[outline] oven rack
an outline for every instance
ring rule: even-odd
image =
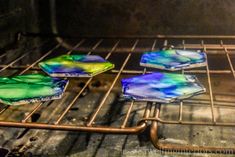
[[[114,37],[105,37],[101,38],[97,37],[81,37],[72,49],[66,53],[69,54],[79,51],[89,52],[86,54],[89,55],[94,52],[98,53],[107,52],[105,59],[109,59],[110,56],[114,54],[124,54],[125,58],[121,61],[121,65],[119,69],[112,70],[106,73],[114,75],[113,80],[111,84],[95,110],[87,120],[84,125],[70,125],[61,123],[63,119],[92,81],[93,77],[87,79],[85,84],[75,96],[65,109],[53,123],[34,122],[30,122],[30,118],[43,106],[45,102],[38,103],[34,107],[24,118],[19,121],[13,121],[5,120],[0,122],[0,127],[11,127],[37,129],[63,130],[72,131],[80,131],[106,133],[129,134],[138,134],[144,131],[147,127],[149,122],[151,122],[150,136],[153,144],[156,148],[164,150],[189,151],[200,152],[202,151],[207,152],[230,152],[235,153],[235,148],[226,148],[197,146],[181,146],[161,144],[158,139],[158,124],[197,125],[231,127],[235,127],[235,122],[217,122],[215,108],[219,107],[224,108],[228,107],[234,109],[235,107],[234,102],[222,102],[215,100],[214,92],[211,81],[212,75],[231,75],[235,79],[234,67],[231,56],[234,54],[235,44],[235,36],[218,36],[176,35],[157,35],[155,36],[142,36],[134,37],[130,36]],[[209,64],[204,68],[197,69],[183,70],[182,73],[199,74],[205,76],[207,81],[208,86],[207,91],[208,91],[209,99],[205,100],[199,100],[189,99],[176,104],[178,107],[178,118],[173,120],[164,119],[160,115],[161,107],[163,105],[154,103],[146,102],[143,118],[139,119],[137,124],[130,126],[127,125],[135,103],[134,101],[129,102],[129,106],[122,122],[119,127],[96,125],[95,122],[97,116],[102,109],[108,97],[112,91],[119,78],[124,75],[138,75],[153,72],[153,69],[144,68],[141,70],[131,69],[125,68],[133,55],[141,53],[145,51],[151,51],[168,47],[173,44],[176,49],[184,49],[203,50],[209,55],[217,55],[226,57],[229,67],[228,69],[211,69]],[[48,57],[50,54],[55,53],[56,49],[62,46],[62,43],[58,43],[32,63],[29,65],[15,65],[25,57],[31,54],[33,50],[25,52],[19,57],[11,61],[7,64],[0,64],[0,71],[1,73],[7,70],[19,70],[17,74],[21,75],[29,71],[40,71],[37,65],[38,63]],[[184,120],[184,106],[189,105],[184,102],[190,103],[190,105],[204,105],[210,108],[211,116],[210,121],[188,121]],[[90,47],[84,46],[82,45],[90,40],[96,40],[95,44]],[[16,106],[5,106],[0,112],[0,116],[10,109]],[[119,47],[119,44],[126,41],[125,40],[131,41],[131,46]],[[102,44],[107,41],[114,41],[111,47],[102,47]],[[139,42],[147,40],[150,44],[138,47]],[[0,58],[7,56],[7,52],[0,55]],[[42,42],[42,46],[48,42]]]

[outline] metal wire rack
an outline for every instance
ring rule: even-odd
[[[84,125],[67,124],[63,124],[62,120],[87,88],[94,78],[88,78],[83,86],[68,104],[53,123],[41,122],[30,122],[30,119],[34,113],[41,109],[45,102],[35,104],[32,110],[24,116],[24,118],[19,121],[5,120],[0,121],[0,127],[12,127],[38,129],[64,130],[73,131],[98,132],[103,133],[132,134],[137,134],[143,131],[147,128],[149,122],[151,122],[151,127],[150,134],[152,142],[156,148],[165,150],[190,151],[198,151],[202,150],[207,152],[230,151],[235,152],[235,148],[200,147],[190,146],[186,146],[164,145],[159,142],[157,133],[158,131],[158,123],[165,124],[190,125],[201,125],[214,126],[233,127],[235,126],[235,122],[219,121],[216,114],[215,109],[219,107],[224,108],[228,107],[234,109],[234,101],[220,100],[217,99],[213,88],[212,79],[218,75],[223,76],[231,75],[235,80],[235,75],[233,62],[233,58],[235,46],[235,36],[196,36],[184,35],[180,36],[172,35],[167,36],[161,35],[157,35],[155,36],[144,36],[132,37],[128,36],[118,37],[107,37],[99,38],[85,37],[80,39],[71,50],[68,51],[67,54],[80,51],[84,52],[88,52],[87,55],[94,53],[100,53],[105,52],[105,59],[109,60],[110,57],[114,54],[122,54],[125,59],[116,59],[117,64],[121,64],[119,68],[107,72],[108,74],[112,74],[112,81],[100,102],[84,123]],[[128,65],[132,57],[145,51],[151,51],[168,47],[169,45],[173,45],[178,49],[187,49],[202,50],[206,52],[209,60],[213,55],[226,58],[228,65],[229,66],[219,69],[211,67],[208,61],[207,67],[180,71],[183,73],[188,73],[198,75],[202,75],[205,79],[207,83],[207,88],[206,99],[194,98],[177,103],[173,105],[178,106],[178,118],[171,120],[161,117],[161,104],[146,102],[143,118],[138,120],[138,123],[130,126],[128,123],[133,107],[136,102],[132,101],[130,102],[126,113],[122,121],[119,126],[109,126],[97,125],[95,122],[107,99],[120,78],[125,75],[137,75],[154,72],[154,69],[142,68],[128,68]],[[17,74],[21,75],[30,71],[40,71],[37,64],[54,53],[56,54],[56,50],[61,47],[61,44],[56,44],[50,50],[43,54],[29,65],[17,65],[17,63],[25,57],[32,54],[32,50],[24,53],[19,57],[10,61],[8,64],[0,64],[0,70],[1,73],[7,70],[18,70]],[[210,108],[211,117],[209,121],[199,120],[184,120],[184,107],[188,105],[203,105]],[[0,116],[10,109],[16,106],[5,106],[0,112]],[[90,47],[83,44],[91,40],[96,42]],[[102,47],[105,42],[112,43],[108,46]],[[1,58],[5,57],[8,53],[3,53],[0,57]],[[124,43],[125,46],[121,47],[120,43]],[[126,44],[127,40],[131,45]],[[43,42],[42,46],[48,42]]]

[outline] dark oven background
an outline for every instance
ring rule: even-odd
[[[50,1],[42,0],[0,0],[0,47],[4,47],[14,42],[17,32],[32,33],[40,33],[44,34],[53,33],[58,33],[62,35],[72,36],[89,35],[97,36],[116,35],[144,35],[167,34],[223,34],[223,35],[235,33],[235,12],[235,1],[231,0],[161,0],[140,0],[136,1],[126,0],[70,0],[54,0]],[[52,27],[56,22],[58,27],[58,32],[53,31]],[[51,21],[53,17],[51,14],[52,12],[56,17],[55,22]],[[49,9],[55,8],[54,13]]]

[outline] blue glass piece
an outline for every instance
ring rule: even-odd
[[[136,76],[131,78],[123,79],[122,78],[121,84],[122,82],[123,97],[128,99],[132,99],[138,101],[150,101],[164,103],[168,103],[183,99],[189,98],[189,97],[200,94],[205,92],[205,88],[203,86],[194,75],[185,75],[181,74],[165,73],[157,72],[151,74]]]
[[[205,52],[198,52],[182,50],[164,50],[160,51],[152,52],[147,52],[142,55],[140,63],[141,66],[156,68],[165,70],[169,70],[171,71],[184,69],[193,68],[199,67],[206,66],[206,56]]]

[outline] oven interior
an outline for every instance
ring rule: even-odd
[[[161,154],[179,156],[186,156],[192,153],[216,153],[229,154],[234,153],[234,137],[233,133],[235,124],[234,109],[234,80],[235,44],[233,14],[235,3],[229,0],[223,1],[163,1],[141,0],[137,2],[124,0],[118,2],[114,1],[74,0],[67,1],[13,0],[1,0],[0,5],[0,68],[1,76],[11,76],[32,73],[43,73],[37,65],[40,61],[63,54],[97,54],[107,59],[115,64],[115,69],[91,78],[69,78],[70,83],[62,98],[63,99],[18,106],[7,106],[0,104],[0,156],[31,156],[35,155],[48,156],[132,156],[151,156],[151,154]],[[153,72],[157,69],[139,67],[139,60],[143,52],[169,48],[173,46],[178,49],[195,50],[202,50],[207,53],[208,65],[204,67],[176,72],[196,75],[206,88],[206,93],[186,100],[180,103],[162,104],[143,102],[123,101],[120,96],[121,92],[120,79]]]

